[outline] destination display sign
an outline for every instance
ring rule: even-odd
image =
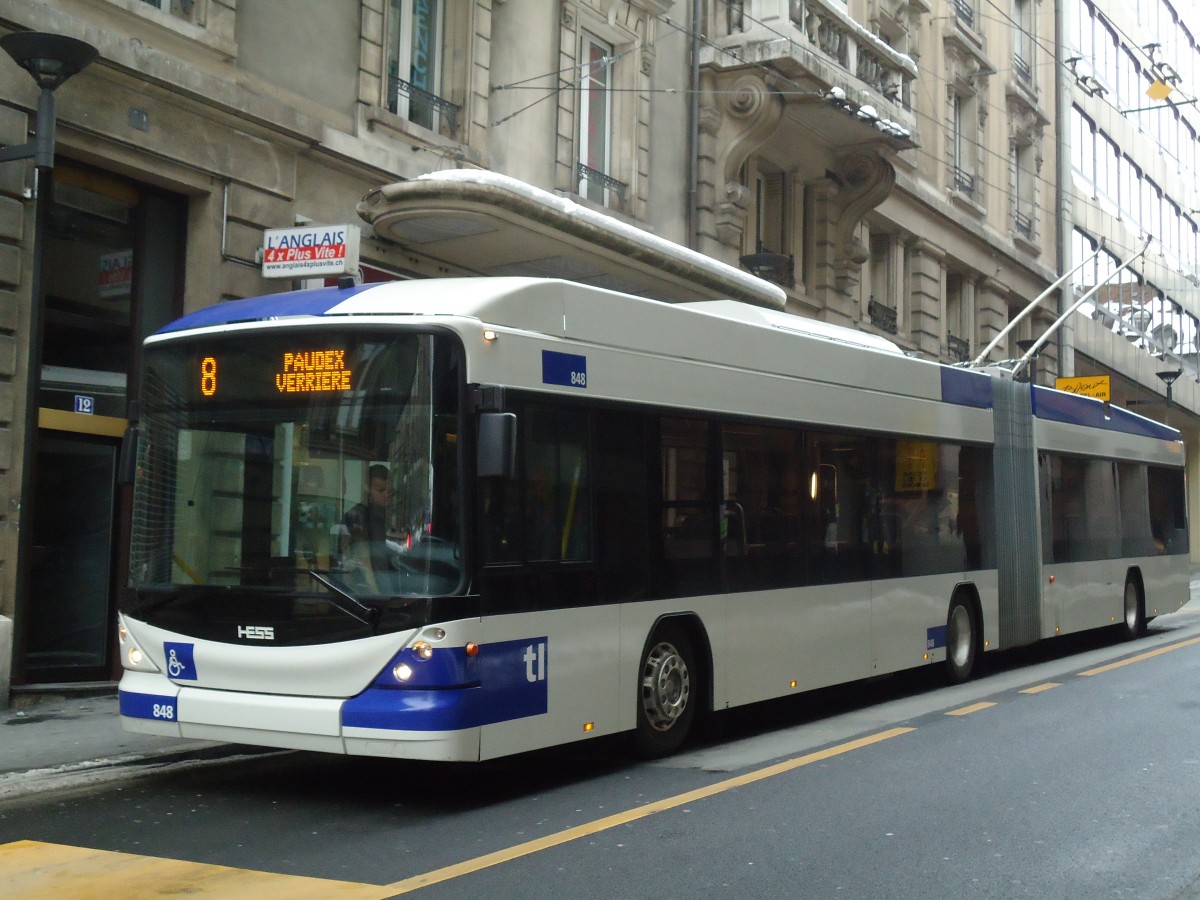
[[[272,370],[274,392],[281,394],[291,394],[351,391],[353,382],[352,369],[347,360],[346,351],[337,347],[312,350],[286,351],[277,355]],[[204,355],[199,358],[197,377],[200,393],[203,397],[212,398],[220,395],[224,373],[220,355]]]

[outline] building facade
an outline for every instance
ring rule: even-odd
[[[378,279],[473,274],[470,257],[445,258],[375,234],[356,214],[357,203],[373,188],[445,169],[474,168],[504,173],[771,281],[786,289],[788,311],[889,337],[910,352],[949,362],[973,359],[1086,248],[1122,223],[1120,196],[1088,199],[1070,153],[1078,119],[1113,138],[1144,175],[1165,159],[1133,120],[1100,115],[1074,84],[1082,64],[1066,62],[1065,15],[1043,0],[320,0],[237,0],[0,0],[0,32],[31,30],[76,36],[99,49],[99,59],[58,91],[57,155],[44,231],[42,297],[30,298],[36,220],[29,164],[0,164],[0,486],[0,687],[109,680],[115,672],[113,628],[117,593],[127,576],[128,490],[119,477],[120,436],[136,415],[140,340],[176,315],[216,302],[291,288],[261,274],[264,232],[304,224],[361,224],[361,278]],[[1151,341],[1129,341],[1089,306],[1037,356],[1037,379],[1103,370],[1114,374],[1114,402],[1145,402],[1142,411],[1160,418],[1168,413]],[[1141,273],[1160,290],[1151,329],[1174,315],[1179,340],[1169,352],[1195,366],[1195,224],[1191,249],[1163,250],[1163,264],[1177,275]],[[0,58],[0,144],[28,141],[37,97],[30,77]],[[1093,274],[1080,276],[986,355],[991,361],[1017,357]],[[1198,401],[1195,377],[1175,382],[1171,422],[1191,430]],[[29,396],[30,308],[35,298],[44,314],[37,389]],[[1180,153],[1172,187],[1191,178],[1182,137],[1168,137]],[[1194,180],[1170,198],[1180,211],[1196,205]],[[548,257],[535,272],[573,278],[571,269]],[[33,403],[39,428],[28,442],[21,423]]]

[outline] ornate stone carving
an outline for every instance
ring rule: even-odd
[[[842,204],[834,228],[834,266],[838,289],[847,292],[860,280],[862,266],[869,258],[869,251],[857,237],[857,227],[863,216],[886,198],[895,183],[895,171],[893,166],[877,154],[864,152],[854,152],[845,158],[836,173],[841,181]]]
[[[749,206],[753,199],[750,191],[740,183],[740,171],[748,156],[765,142],[778,125],[783,113],[783,99],[767,85],[760,73],[741,70],[705,75],[703,89],[711,94],[711,102],[700,105],[715,110],[715,114],[701,115],[702,159],[701,180],[709,183],[711,190],[714,234],[719,244],[735,253],[740,251]]]

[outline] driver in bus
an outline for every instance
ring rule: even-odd
[[[341,535],[343,563],[346,567],[360,572],[368,583],[373,586],[377,583],[375,575],[392,569],[387,538],[387,522],[388,504],[391,497],[390,474],[387,466],[380,464],[370,466],[365,500],[350,509],[342,519]]]

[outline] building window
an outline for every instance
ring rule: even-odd
[[[969,198],[974,198],[976,194],[976,139],[978,118],[976,96],[956,93],[953,97],[952,108],[951,162],[952,160],[951,185],[953,190]]]
[[[439,132],[444,122],[451,134],[457,131],[459,106],[441,97],[444,0],[391,0],[388,30],[389,73],[387,103],[389,110],[419,126]]]
[[[946,275],[946,292],[945,296],[946,352],[952,360],[965,362],[970,360],[970,342],[968,336],[971,329],[970,322],[972,318],[973,286],[961,272],[948,271]]]
[[[200,0],[142,0],[145,4],[161,10],[189,22],[196,22],[197,8]]]
[[[579,150],[578,193],[596,203],[605,204],[610,190],[621,192],[623,187],[611,177],[612,101],[614,53],[612,45],[584,31],[581,39],[579,136],[578,141]]]
[[[1032,0],[1014,0],[1013,9],[1014,36],[1013,43],[1013,60],[1014,74],[1025,86],[1032,86],[1033,80],[1032,56],[1036,37],[1033,30],[1033,17],[1031,13]]]
[[[1093,122],[1078,107],[1073,106],[1071,112],[1072,171],[1076,185],[1089,195],[1093,194],[1096,177],[1095,160],[1096,129]]]
[[[889,334],[898,334],[898,317],[899,277],[895,267],[899,254],[894,251],[896,237],[888,233],[871,233],[869,251],[870,290],[867,313],[871,324]]]
[[[1036,199],[1036,148],[1034,144],[1017,142],[1013,147],[1013,208],[1014,214],[1013,227],[1017,234],[1029,240],[1034,238]]]

